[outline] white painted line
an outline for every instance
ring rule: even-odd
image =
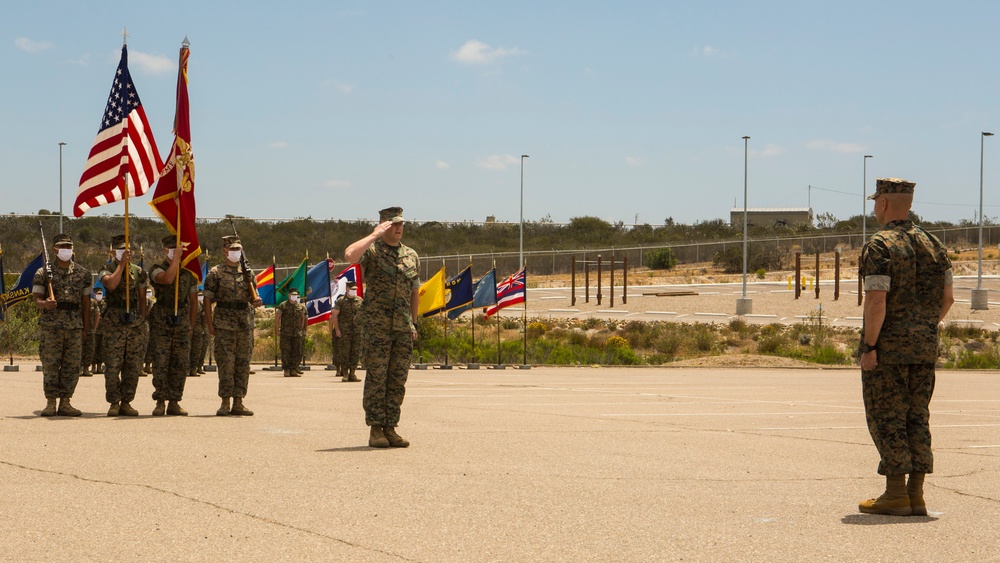
[[[777,315],[771,314],[746,314],[745,317],[760,318],[777,318]]]
[[[847,320],[858,321],[862,321],[863,319],[863,317],[851,316],[845,317],[846,319]]]
[[[967,446],[967,448],[974,449],[979,449],[996,448],[1000,448],[1000,445],[983,445],[979,446]]]
[[[624,310],[617,310],[610,309],[606,310],[602,310],[594,311],[595,314],[628,314],[628,311]]]
[[[728,317],[728,314],[724,313],[713,313],[695,312],[694,315],[699,316],[709,316],[724,317]]]
[[[954,319],[948,322],[951,324],[963,323],[967,324],[980,324],[985,322],[984,320],[974,319]]]
[[[677,318],[682,318],[687,316],[687,314],[681,314],[677,315]]]
[[[645,311],[646,314],[654,314],[671,315],[675,315],[679,314],[677,312],[669,311]]]
[[[559,312],[574,313],[578,313],[581,311],[578,309],[562,309],[557,308],[553,309],[548,309],[548,311],[553,312]]]
[[[721,293],[719,292],[699,292],[699,295],[718,295]]]

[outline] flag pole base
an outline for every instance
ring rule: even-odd
[[[503,370],[507,367],[503,364],[496,364],[491,366],[490,365],[490,369],[499,370]]]
[[[337,370],[337,366],[336,365],[331,363],[332,364],[327,364],[326,368],[326,371],[335,371]]]
[[[449,364],[444,364],[437,366],[437,369],[445,370],[449,370],[453,369],[453,365]]]
[[[204,371],[209,372],[216,372],[217,370],[217,366],[215,365],[205,365],[207,366],[203,366]]]
[[[425,370],[429,369],[427,364],[419,363],[420,364],[415,364],[414,363],[413,368],[419,370]]]
[[[5,366],[4,367],[4,371],[7,372],[14,372],[19,371],[19,365],[7,365]]]
[[[525,364],[524,364],[517,366],[517,369],[522,370],[527,370],[531,369],[531,365]]]
[[[268,371],[283,371],[281,367],[282,366],[267,366],[261,369]]]
[[[476,363],[469,363],[466,365],[466,369],[475,370],[481,369],[480,368],[480,364]]]
[[[40,365],[36,365],[35,370],[37,372],[41,372],[43,371],[43,367]]]

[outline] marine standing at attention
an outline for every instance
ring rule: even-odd
[[[152,267],[149,276],[156,298],[157,305],[150,315],[150,327],[151,341],[157,343],[153,353],[153,399],[157,402],[152,416],[187,416],[187,412],[180,406],[190,362],[190,353],[193,327],[197,321],[197,303],[198,280],[189,270],[181,267],[182,251],[177,249],[176,234],[162,238],[165,259]]]
[[[923,494],[924,475],[934,470],[929,421],[929,405],[935,384],[935,362],[938,355],[938,327],[954,302],[951,265],[945,248],[937,238],[911,222],[909,217],[915,183],[895,178],[878,178],[873,196],[875,217],[882,227],[864,246],[860,265],[865,291],[863,334],[860,350],[863,396],[868,427],[880,457],[878,473],[886,476],[886,491],[877,498],[860,502],[859,509],[862,513],[897,515],[927,515]]]
[[[138,412],[130,404],[135,397],[144,354],[146,299],[147,276],[138,265],[131,264],[131,248],[126,247],[124,235],[117,235],[111,240],[112,255],[98,275],[106,290],[106,313],[102,322],[102,344],[105,364],[104,369],[106,399],[110,405],[107,416],[138,416]]]
[[[241,263],[243,247],[238,236],[224,236],[223,240],[224,252],[224,262],[211,269],[204,283],[204,313],[209,334],[214,336],[214,353],[217,361],[219,378],[218,392],[221,399],[221,405],[216,414],[220,416],[236,415],[241,416],[253,416],[253,412],[244,406],[243,401],[247,393],[252,349],[254,322],[254,308],[263,304],[255,291],[254,274]]]
[[[275,329],[280,336],[280,347],[282,366],[285,377],[299,377],[304,373],[300,368],[303,355],[307,318],[306,307],[300,301],[299,289],[291,288],[288,293],[288,298],[275,308]]]
[[[410,443],[399,435],[394,428],[398,425],[412,353],[413,343],[418,337],[417,328],[413,321],[418,317],[419,295],[419,260],[417,252],[401,243],[404,227],[403,208],[391,207],[379,211],[380,221],[371,234],[347,247],[345,257],[348,263],[359,263],[362,268],[366,297],[360,309],[362,331],[365,342],[363,360],[366,371],[363,402],[367,424],[370,428],[369,447],[407,447]]]
[[[72,406],[70,401],[75,391],[79,378],[83,348],[83,340],[89,329],[92,279],[90,271],[73,261],[73,241],[68,234],[57,234],[53,240],[55,262],[48,273],[43,267],[33,277],[32,293],[36,307],[41,310],[39,321],[40,332],[39,353],[43,371],[43,389],[48,405],[40,412],[41,416],[81,416],[82,412]]]
[[[355,382],[360,381],[355,374],[361,346],[357,315],[362,302],[361,298],[357,296],[357,284],[353,281],[346,283],[346,293],[337,298],[331,312],[331,322],[332,340],[335,353],[337,375],[341,376],[343,382]]]

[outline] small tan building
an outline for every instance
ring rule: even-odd
[[[760,208],[748,207],[747,212],[747,221],[750,226],[785,226],[794,228],[803,225],[813,226],[813,212],[812,208],[792,207]],[[743,207],[735,208],[731,209],[731,225],[742,229],[744,211]]]

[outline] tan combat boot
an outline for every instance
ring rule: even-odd
[[[360,380],[355,374],[355,373],[354,369],[351,369],[348,374],[347,381],[352,382],[359,382]]]
[[[870,499],[859,503],[859,511],[863,513],[902,516],[907,516],[912,514],[910,503],[905,484],[905,475],[886,475],[886,491],[876,499]]]
[[[117,417],[119,414],[120,402],[114,402],[113,404],[112,402],[108,411],[107,416],[112,417]]]
[[[217,411],[217,416],[230,416],[230,398],[223,398],[220,407]]]
[[[383,433],[388,442],[391,447],[408,447],[410,443],[395,432],[394,427],[384,427]]]
[[[910,503],[911,510],[911,514],[915,516],[925,516],[928,514],[923,496],[923,486],[925,473],[911,473],[907,482],[906,488]]]
[[[188,412],[180,406],[178,401],[169,401],[166,412],[167,415],[176,416],[187,416]]]
[[[233,405],[230,414],[238,416],[253,416],[254,413],[243,405],[242,398],[233,398]]]
[[[56,415],[57,411],[57,399],[53,398],[48,398],[46,407],[40,412],[40,416],[47,417],[51,417]]]
[[[123,416],[136,417],[139,415],[138,411],[130,405],[130,403],[126,401],[122,401],[119,410],[119,416]]]
[[[293,375],[290,370],[286,369],[282,371],[284,372],[283,373],[284,377],[293,377]]]
[[[165,401],[161,400],[158,400],[154,409],[152,412],[152,416],[164,416],[166,412],[166,408]]]
[[[384,436],[382,427],[373,425],[370,428],[369,446],[377,448],[388,448],[390,444],[387,438]]]
[[[187,376],[188,377],[197,377],[199,376],[196,370],[192,368],[193,369],[189,369]]]
[[[82,415],[81,411],[73,407],[70,402],[70,398],[63,398],[60,400],[59,407],[57,412],[60,416],[77,417]]]

